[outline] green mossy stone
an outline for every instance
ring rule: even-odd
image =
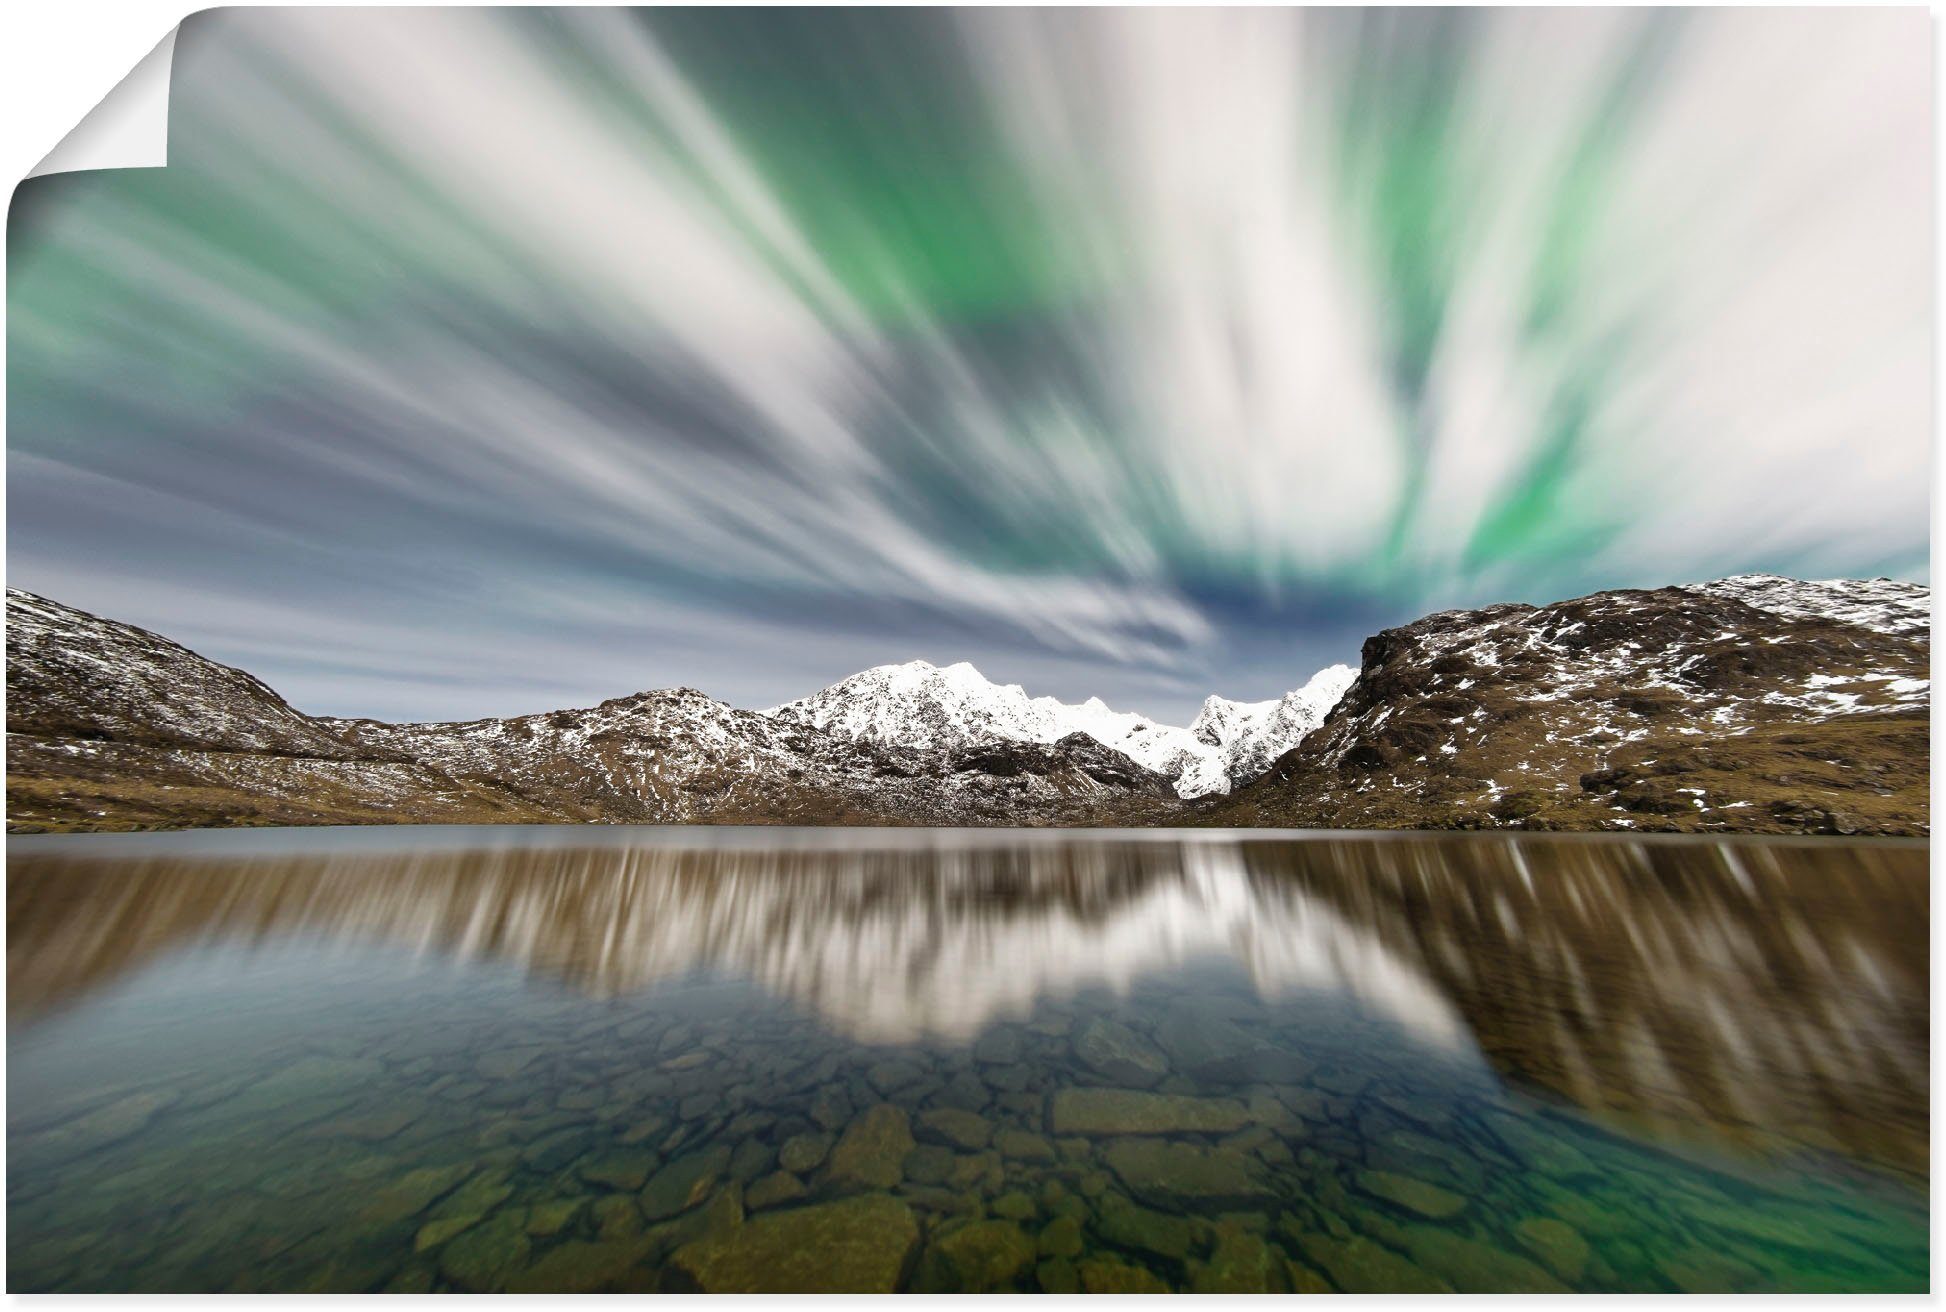
[[[461,1289],[474,1293],[495,1292],[501,1288],[512,1274],[527,1264],[533,1241],[525,1234],[525,1214],[517,1210],[502,1213],[454,1238],[439,1251],[440,1274]]]
[[[786,1140],[779,1151],[779,1165],[781,1169],[800,1175],[814,1169],[825,1160],[833,1143],[832,1135],[819,1133],[807,1133],[793,1136]]]
[[[1407,1230],[1406,1247],[1415,1263],[1447,1280],[1462,1293],[1549,1293],[1570,1292],[1565,1285],[1540,1267],[1518,1255],[1444,1229],[1415,1224]]]
[[[1515,1225],[1515,1234],[1521,1244],[1545,1266],[1561,1279],[1571,1284],[1579,1280],[1586,1268],[1591,1253],[1589,1245],[1579,1232],[1564,1222],[1554,1218],[1528,1218]]]
[[[903,1159],[916,1146],[905,1110],[894,1105],[881,1103],[868,1109],[853,1119],[838,1142],[832,1149],[826,1164],[826,1178],[835,1185],[883,1189],[895,1187],[903,1179]]]
[[[652,1289],[655,1275],[647,1264],[656,1247],[655,1239],[640,1237],[618,1243],[568,1240],[546,1251],[530,1265],[506,1278],[505,1289],[511,1293],[577,1293]]]
[[[1447,1219],[1465,1210],[1468,1201],[1460,1195],[1418,1179],[1393,1172],[1368,1170],[1359,1172],[1356,1177],[1359,1187],[1369,1194],[1383,1198],[1419,1215],[1432,1219]]]
[[[379,1188],[359,1213],[359,1220],[367,1225],[381,1226],[398,1222],[421,1212],[449,1191],[473,1171],[469,1164],[418,1168]]]
[[[1042,1256],[1060,1258],[1076,1258],[1082,1253],[1084,1246],[1083,1232],[1080,1220],[1073,1216],[1062,1216],[1055,1219],[1042,1229],[1037,1239],[1037,1250]]]
[[[707,1198],[730,1161],[731,1151],[727,1146],[717,1145],[675,1159],[656,1172],[648,1181],[641,1194],[641,1210],[648,1219],[655,1221],[675,1216],[699,1204]]]
[[[724,1234],[712,1236],[680,1247],[669,1264],[705,1293],[893,1293],[908,1257],[918,1240],[918,1223],[909,1208],[888,1195],[873,1193],[822,1204],[765,1213]]]
[[[974,1112],[954,1107],[935,1107],[920,1113],[915,1128],[916,1137],[964,1151],[977,1151],[987,1147],[992,1137],[992,1125],[986,1118]]]
[[[585,1197],[570,1197],[545,1200],[532,1206],[528,1212],[527,1231],[531,1236],[542,1237],[554,1235],[565,1229],[591,1201]]]
[[[1195,1245],[1201,1230],[1200,1224],[1190,1218],[1143,1207],[1117,1195],[1104,1195],[1093,1228],[1103,1240],[1118,1247],[1148,1252],[1177,1261],[1185,1259]]]
[[[1324,1270],[1338,1290],[1347,1293],[1451,1293],[1454,1286],[1414,1264],[1410,1259],[1364,1236],[1337,1237],[1314,1232],[1298,1232],[1296,1240],[1305,1257]]]
[[[1079,1272],[1073,1261],[1061,1256],[1041,1261],[1036,1269],[1036,1282],[1041,1291],[1048,1294],[1078,1294],[1083,1292]]]
[[[937,1239],[926,1253],[927,1287],[966,1293],[1004,1292],[1013,1289],[1019,1276],[1036,1258],[1036,1244],[1018,1225],[1006,1220],[985,1220],[965,1225]]]
[[[1153,1204],[1190,1211],[1204,1211],[1223,1206],[1247,1206],[1268,1201],[1272,1196],[1261,1161],[1244,1154],[1203,1148],[1192,1144],[1159,1139],[1125,1139],[1112,1142],[1102,1155],[1131,1194]]]
[[[660,1157],[650,1149],[631,1148],[602,1152],[583,1158],[576,1167],[580,1179],[597,1186],[615,1191],[632,1192],[642,1188],[650,1175],[660,1164]]]
[[[804,1183],[796,1176],[788,1172],[780,1171],[756,1181],[747,1188],[744,1198],[745,1206],[754,1211],[777,1207],[805,1196],[808,1191]]]
[[[1084,1291],[1089,1294],[1134,1294],[1171,1292],[1169,1285],[1151,1271],[1129,1263],[1097,1256],[1080,1262],[1077,1267]]]
[[[941,1185],[952,1177],[956,1159],[951,1149],[935,1144],[921,1144],[907,1154],[903,1164],[905,1178],[921,1184]]]
[[[1221,1235],[1210,1257],[1195,1271],[1190,1288],[1195,1293],[1283,1293],[1284,1260],[1282,1254],[1260,1235],[1247,1232],[1232,1232]]]
[[[1196,1133],[1225,1133],[1240,1130],[1252,1120],[1245,1105],[1232,1099],[1192,1097],[1108,1088],[1069,1088],[1058,1091],[1050,1102],[1049,1127],[1055,1135],[1115,1136]]]

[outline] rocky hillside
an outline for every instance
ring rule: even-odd
[[[256,680],[155,635],[12,589],[8,595],[8,824],[14,830],[103,829],[247,824],[572,822],[669,823],[1043,824],[1081,821],[1109,801],[1140,812],[1175,798],[1168,780],[1087,738],[1001,746],[912,748],[855,742],[806,724],[735,709],[688,689],[642,693],[589,708],[454,724],[395,724],[305,716]]]
[[[1699,585],[1601,593],[1540,607],[1508,604],[1432,615],[1367,640],[1358,678],[1321,727],[1259,779],[1200,815],[1208,823],[1390,828],[1475,827],[1916,834],[1928,833],[1929,589],[1885,580],[1804,582],[1773,576],[1741,576]]]

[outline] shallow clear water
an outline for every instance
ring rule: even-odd
[[[1924,844],[1452,836],[436,829],[59,837],[9,840],[9,1259],[12,1290],[401,1290],[882,1288],[921,1290],[1925,1290],[1928,1286],[1928,858]]]

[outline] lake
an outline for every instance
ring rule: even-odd
[[[1926,1291],[1929,1287],[1929,888],[1925,842],[1471,835],[1198,832],[429,828],[9,838],[9,1259],[12,1291],[864,1290],[1075,1291]]]

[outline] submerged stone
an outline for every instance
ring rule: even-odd
[[[1161,1205],[1200,1211],[1214,1205],[1248,1205],[1271,1197],[1261,1163],[1239,1152],[1205,1149],[1191,1144],[1159,1139],[1125,1139],[1112,1142],[1102,1156],[1132,1194]]]
[[[525,1219],[523,1212],[513,1211],[504,1213],[451,1239],[440,1251],[439,1262],[441,1274],[467,1292],[492,1292],[501,1288],[512,1273],[526,1264],[531,1248],[531,1241],[524,1231]]]
[[[378,1191],[360,1212],[359,1219],[367,1224],[380,1226],[401,1221],[420,1212],[449,1191],[472,1171],[468,1164],[419,1168],[404,1175]]]
[[[1449,1218],[1464,1210],[1467,1204],[1464,1197],[1421,1180],[1392,1172],[1368,1170],[1357,1172],[1357,1184],[1366,1192],[1385,1199],[1420,1215],[1433,1219]]]
[[[967,1151],[976,1151],[986,1147],[992,1137],[992,1125],[986,1118],[974,1112],[955,1107],[935,1107],[919,1114],[916,1130],[918,1137]]]
[[[681,1247],[670,1258],[671,1266],[688,1277],[704,1293],[893,1293],[905,1262],[918,1238],[918,1224],[909,1208],[886,1194],[865,1194],[829,1203],[765,1213],[724,1234],[709,1237]]]
[[[1191,1281],[1191,1291],[1198,1293],[1282,1293],[1283,1260],[1280,1253],[1260,1235],[1245,1231],[1224,1233],[1208,1259],[1198,1267]]]
[[[796,1176],[788,1172],[780,1171],[756,1181],[747,1188],[744,1198],[745,1205],[752,1210],[761,1210],[778,1206],[802,1197],[808,1192],[803,1182]]]
[[[1056,1156],[1053,1145],[1043,1136],[1019,1129],[1002,1129],[994,1135],[994,1146],[1003,1157],[1050,1163]]]
[[[570,1239],[548,1250],[529,1266],[507,1277],[503,1286],[509,1293],[578,1293],[647,1288],[652,1281],[645,1265],[655,1248],[655,1240],[639,1237],[620,1242],[594,1242]]]
[[[1440,1228],[1419,1225],[1408,1228],[1406,1247],[1417,1264],[1444,1277],[1462,1292],[1497,1293],[1543,1293],[1570,1292],[1562,1283],[1530,1261],[1504,1250]]]
[[[1052,1221],[1042,1229],[1037,1239],[1036,1249],[1042,1256],[1065,1258],[1071,1258],[1079,1256],[1084,1246],[1081,1222],[1073,1216],[1061,1216]]]
[[[1133,1294],[1170,1292],[1169,1286],[1151,1271],[1129,1263],[1101,1257],[1081,1261],[1077,1267],[1083,1288],[1088,1294]]]
[[[1041,1261],[1036,1269],[1036,1282],[1041,1291],[1048,1294],[1077,1294],[1083,1291],[1080,1276],[1074,1262],[1065,1257],[1055,1257]]]
[[[1590,1256],[1590,1249],[1585,1239],[1572,1227],[1556,1218],[1527,1218],[1516,1225],[1515,1234],[1524,1247],[1562,1280],[1572,1283],[1580,1279]]]
[[[1005,1220],[988,1220],[965,1225],[935,1241],[926,1254],[924,1283],[930,1288],[966,1293],[1003,1292],[1013,1288],[1017,1277],[1036,1259],[1035,1243],[1016,1224]]]
[[[829,1134],[807,1133],[793,1136],[786,1140],[779,1151],[779,1165],[783,1170],[798,1174],[802,1174],[813,1169],[823,1162],[830,1150],[833,1140]]]
[[[177,1101],[177,1095],[169,1091],[148,1091],[121,1098],[106,1106],[66,1122],[36,1137],[31,1144],[33,1154],[59,1158],[89,1152],[129,1137],[146,1127],[154,1117]]]
[[[582,1160],[577,1167],[577,1174],[585,1181],[611,1190],[633,1191],[641,1188],[660,1161],[658,1154],[646,1149],[632,1149],[594,1154]]]
[[[1085,1065],[1116,1084],[1135,1087],[1146,1087],[1157,1083],[1168,1071],[1168,1060],[1155,1045],[1125,1025],[1098,1016],[1089,1022],[1072,1041],[1075,1056]]]
[[[892,1188],[903,1178],[903,1160],[915,1145],[906,1112],[895,1105],[882,1103],[868,1109],[853,1120],[830,1153],[826,1170],[827,1178],[835,1183],[857,1185],[873,1188]]]
[[[566,1228],[588,1203],[589,1199],[584,1197],[550,1199],[536,1204],[529,1209],[526,1228],[530,1235],[543,1237],[555,1234]]]
[[[1118,1195],[1110,1194],[1104,1196],[1095,1224],[1096,1231],[1102,1239],[1119,1247],[1143,1251],[1180,1261],[1192,1250],[1199,1232],[1198,1223],[1186,1217],[1144,1208]]]
[[[706,1198],[729,1163],[731,1152],[727,1146],[718,1145],[679,1158],[660,1169],[648,1182],[641,1195],[641,1210],[651,1220],[659,1220],[676,1215],[699,1204]]]
[[[921,1184],[941,1184],[952,1178],[956,1159],[951,1149],[935,1144],[921,1144],[907,1154],[903,1164],[905,1178]]]
[[[1324,1269],[1338,1289],[1346,1293],[1453,1293],[1453,1286],[1415,1265],[1412,1261],[1364,1236],[1335,1237],[1315,1232],[1299,1231],[1295,1237],[1306,1258]]]
[[[1245,1105],[1232,1099],[1181,1096],[1122,1089],[1094,1088],[1071,1088],[1059,1090],[1050,1101],[1049,1126],[1056,1135],[1108,1136],[1193,1133],[1222,1133],[1238,1130],[1251,1122]]]

